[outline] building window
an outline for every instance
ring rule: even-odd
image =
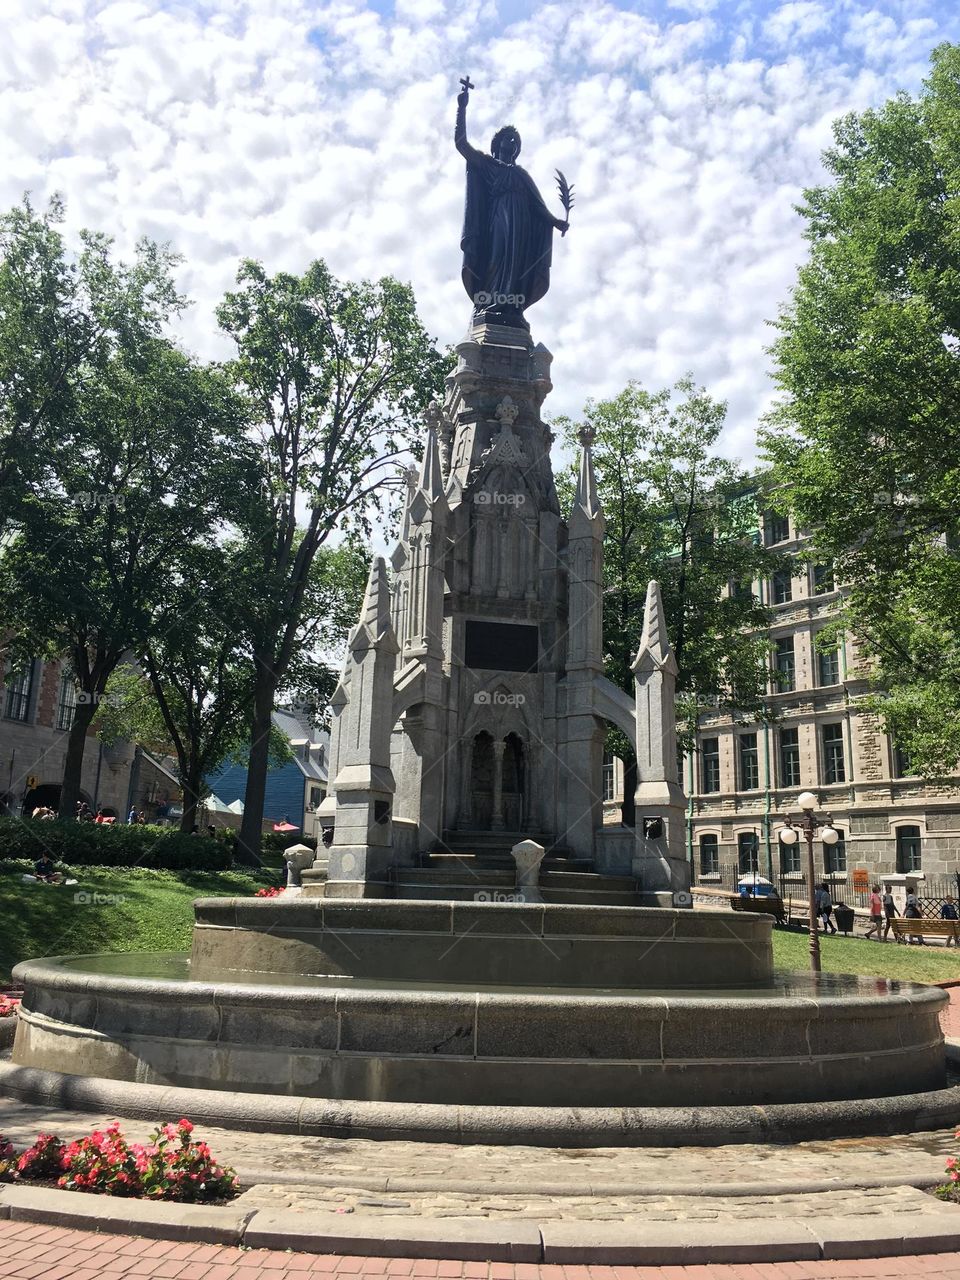
[[[65,670],[61,675],[58,698],[57,719],[57,726],[59,730],[68,731],[72,726],[75,714],[77,702],[77,692],[74,677],[72,672]]]
[[[741,832],[738,836],[738,867],[740,875],[759,871],[759,838],[755,831]]]
[[[701,748],[701,793],[715,793],[720,791],[720,763],[719,738],[702,739]]]
[[[814,594],[823,594],[831,592],[835,589],[834,573],[832,563],[825,564],[815,564],[813,569]]]
[[[321,803],[324,797],[323,789],[317,785],[311,785],[310,790],[310,796],[309,809],[314,812]]]
[[[921,870],[921,835],[919,826],[900,826],[896,831],[897,872],[903,874]]]
[[[780,861],[780,869],[782,875],[799,875],[801,871],[801,853],[802,841],[799,837],[795,844],[789,845],[779,841]]]
[[[894,778],[902,778],[909,777],[914,775],[912,764],[908,755],[905,751],[894,743],[892,746],[892,769]]]
[[[4,714],[6,718],[19,721],[27,721],[30,713],[33,668],[31,664],[19,671],[9,669],[6,678],[6,693]]]
[[[780,760],[780,783],[782,787],[795,787],[801,785],[799,733],[797,728],[780,729],[779,738]]]
[[[602,796],[604,801],[613,801],[615,797],[615,768],[613,754],[605,751],[603,759],[602,774]]]
[[[826,784],[844,783],[845,779],[845,770],[843,736],[843,726],[840,724],[824,725],[822,731],[824,758],[824,772]]]
[[[746,733],[739,736],[740,780],[740,786],[742,790],[757,790],[760,786],[758,745],[756,733]]]
[[[771,584],[772,604],[779,605],[789,602],[792,598],[792,575],[789,569],[778,570],[772,575]]]
[[[699,839],[700,871],[701,876],[715,875],[719,873],[719,859],[718,838],[717,834],[702,834]]]
[[[847,870],[847,860],[845,838],[844,834],[840,831],[838,841],[832,845],[824,844],[824,870],[826,875],[839,874],[845,874]]]
[[[765,543],[771,545],[785,541],[789,539],[789,518],[773,512],[767,512],[764,521]]]
[[[840,678],[839,649],[833,649],[828,651],[817,651],[818,683],[820,687],[839,684]]]
[[[792,691],[795,687],[795,668],[794,637],[792,635],[775,640],[774,665],[775,671],[774,692]]]

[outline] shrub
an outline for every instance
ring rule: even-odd
[[[70,821],[7,818],[0,820],[0,863],[26,858],[31,863],[45,852],[56,862],[74,866],[136,866],[155,869],[212,871],[229,869],[231,862],[231,846],[223,841],[204,836],[195,836],[155,826],[121,825],[108,826]]]
[[[61,1161],[63,1172],[58,1181],[59,1187],[122,1196],[140,1196],[191,1203],[227,1199],[237,1194],[239,1183],[232,1169],[221,1165],[214,1159],[208,1144],[192,1140],[193,1124],[183,1117],[175,1124],[168,1123],[155,1130],[147,1144],[128,1144],[117,1122],[78,1141],[70,1143],[64,1150]]]
[[[0,993],[0,1019],[14,1016],[20,1003],[20,997],[9,997]]]
[[[272,859],[281,858],[286,849],[297,844],[303,844],[315,850],[317,845],[316,838],[302,835],[298,832],[288,833],[268,832],[263,835],[261,845],[261,854]]]
[[[8,1182],[15,1179],[17,1171],[17,1159],[13,1145],[0,1133],[0,1182]]]
[[[265,898],[270,898],[279,896],[282,891],[280,887],[276,886],[271,886],[257,889],[254,896]]]

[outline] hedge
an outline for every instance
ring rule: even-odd
[[[205,836],[195,836],[155,826],[123,825],[103,825],[56,820],[0,818],[0,860],[28,858],[32,863],[45,852],[55,861],[74,866],[136,866],[155,869],[217,871],[231,867],[231,847],[226,842]]]

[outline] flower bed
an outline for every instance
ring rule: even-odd
[[[175,1124],[169,1123],[156,1128],[147,1143],[128,1143],[118,1121],[70,1144],[51,1134],[41,1134],[32,1146],[18,1156],[12,1145],[0,1135],[0,1181],[31,1180],[54,1182],[61,1189],[189,1203],[220,1202],[234,1198],[240,1186],[233,1169],[216,1161],[207,1143],[193,1140],[193,1124],[184,1117]]]
[[[935,1188],[935,1195],[940,1199],[960,1204],[960,1158],[951,1156],[946,1160],[946,1170],[948,1181]],[[960,1140],[960,1128],[955,1132],[955,1138]]]
[[[270,898],[279,896],[282,891],[280,887],[273,886],[271,887],[262,888],[257,890],[254,896],[265,898]]]

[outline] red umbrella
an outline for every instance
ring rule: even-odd
[[[273,831],[277,833],[288,833],[298,831],[299,827],[293,825],[286,821],[273,824]]]

